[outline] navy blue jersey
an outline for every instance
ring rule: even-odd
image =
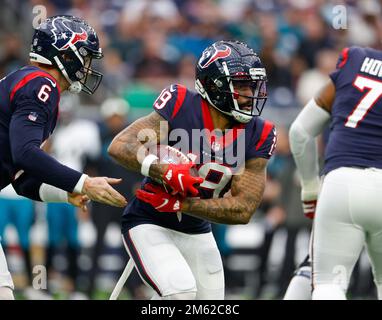
[[[330,133],[326,149],[325,162],[323,173],[325,174],[339,167],[371,167],[382,168],[382,52],[369,48],[351,47],[343,50],[337,63],[337,69],[330,76],[335,86],[336,92],[332,107]]]
[[[207,102],[198,94],[181,85],[173,85],[163,90],[154,104],[154,110],[160,114],[169,124],[168,144],[180,150],[185,154],[192,153],[193,161],[197,164],[198,174],[206,180],[199,186],[199,195],[203,199],[223,197],[226,192],[230,190],[233,175],[239,174],[245,165],[245,161],[259,157],[269,159],[275,146],[276,136],[274,125],[270,121],[265,121],[258,117],[253,118],[248,124],[236,124],[233,128],[223,132],[214,131],[212,119]],[[210,222],[184,214],[181,219],[174,213],[162,213],[157,211],[149,204],[133,198],[129,203],[124,212],[122,222],[122,233],[137,225],[147,223],[154,224],[186,233],[205,233],[211,230]],[[146,182],[153,181],[149,178],[145,178],[142,183],[142,187]]]
[[[27,66],[12,73],[0,80],[0,189],[13,182],[21,173],[32,177],[38,181],[47,183],[71,192],[81,176],[80,173],[62,165],[40,149],[41,145],[51,134],[56,126],[60,96],[60,89],[56,81],[50,74],[35,66]]]

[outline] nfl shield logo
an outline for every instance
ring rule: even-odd
[[[36,112],[32,112],[28,115],[28,119],[34,122],[35,121],[36,121],[38,116]]]
[[[216,152],[220,150],[221,146],[220,143],[213,141],[212,144],[211,149],[212,147],[212,150]]]

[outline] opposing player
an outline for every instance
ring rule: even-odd
[[[382,240],[382,218],[379,212],[382,204],[381,194],[382,190],[382,80],[382,52],[368,48],[352,47],[343,50],[337,64],[337,70],[330,75],[330,79],[314,99],[308,103],[291,126],[290,132],[291,148],[301,177],[302,189],[302,199],[305,204],[305,211],[315,215],[312,241],[313,299],[345,299],[351,273],[365,243],[372,263],[374,279],[378,292],[378,297],[382,300],[382,252],[380,247]],[[331,130],[325,153],[324,178],[319,192],[319,172],[316,148],[314,138],[330,123]]]
[[[157,299],[224,299],[224,276],[221,258],[211,231],[210,222],[230,224],[247,224],[256,210],[262,198],[266,176],[266,166],[275,146],[276,139],[274,125],[259,117],[266,101],[266,73],[257,55],[246,44],[235,41],[219,41],[204,50],[196,66],[196,93],[179,84],[172,85],[164,89],[154,104],[154,112],[136,121],[116,136],[109,148],[109,154],[119,163],[129,169],[139,171],[146,176],[136,198],[132,199],[123,214],[122,231],[127,249],[143,281],[155,290]],[[186,164],[160,164],[155,154],[148,154],[147,149],[159,143],[179,147],[184,154],[191,154],[193,162]],[[198,178],[190,173],[192,166],[198,169]],[[172,192],[167,193],[163,186],[154,181],[162,181]]]
[[[55,16],[44,21],[35,32],[32,41],[30,55],[31,64],[12,73],[0,80],[0,190],[11,183],[19,194],[34,200],[50,202],[68,202],[77,206],[84,207],[89,199],[116,206],[126,206],[126,199],[110,186],[120,180],[103,177],[90,177],[61,164],[47,154],[40,148],[52,133],[56,124],[58,113],[58,106],[61,92],[68,90],[76,93],[83,91],[92,94],[97,88],[102,78],[101,74],[91,68],[92,59],[103,57],[96,32],[83,20],[69,16]],[[13,285],[2,250],[0,249],[0,299],[13,298],[11,289]]]

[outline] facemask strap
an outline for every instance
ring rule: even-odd
[[[231,98],[233,102],[235,110],[239,111],[240,112],[239,106],[237,101],[232,95],[234,95],[234,89],[232,81],[230,81],[231,79],[227,64],[225,63],[227,62],[223,61],[222,64],[225,75],[226,73],[226,78],[228,82],[229,86],[229,88],[231,92]]]

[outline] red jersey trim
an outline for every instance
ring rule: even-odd
[[[173,112],[171,116],[172,120],[174,118],[179,111],[184,102],[186,95],[187,90],[186,87],[181,85],[177,84],[177,97]]]
[[[15,94],[18,90],[24,86],[30,81],[38,77],[46,77],[52,80],[57,86],[57,87],[60,94],[60,88],[57,82],[49,73],[42,71],[35,71],[30,73],[21,79],[13,88],[10,94],[10,101],[12,101]]]
[[[349,49],[348,47],[342,50],[341,54],[343,58],[343,59],[339,65],[338,64],[338,68],[342,68],[346,63],[348,59]]]
[[[261,134],[260,138],[257,144],[256,145],[256,151],[260,149],[260,148],[264,143],[272,130],[274,127],[273,123],[272,123],[269,121],[265,120],[264,126],[262,131]]]
[[[239,129],[243,129],[245,128],[245,124],[241,123],[235,124],[229,132],[228,132],[223,136],[218,138],[213,134],[214,128],[214,127],[211,115],[209,109],[207,101],[206,102],[203,98],[202,101],[202,115],[204,126],[208,130],[207,135],[208,140],[211,146],[215,142],[217,142],[225,147],[226,147],[234,142],[242,131],[238,131]]]

